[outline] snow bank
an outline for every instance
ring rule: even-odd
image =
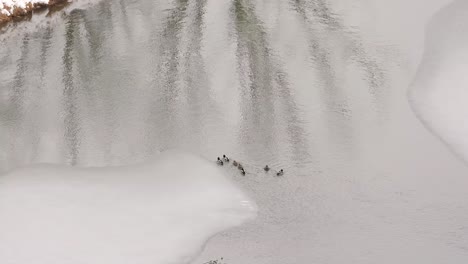
[[[459,155],[468,162],[468,0],[458,0],[439,11],[428,24],[426,33],[425,52],[414,81],[409,91],[410,103],[417,114],[424,123],[429,128],[444,141]]]
[[[15,14],[16,10],[21,10],[20,13],[22,14],[31,10],[36,6],[39,5],[47,5],[49,4],[49,0],[0,0],[0,14],[2,14],[8,16],[12,16]]]
[[[18,170],[0,177],[0,263],[5,264],[121,264],[132,264],[183,263],[188,262],[200,249],[203,244],[209,237],[222,230],[240,224],[255,215],[256,207],[241,191],[222,175],[223,171],[212,163],[192,155],[176,151],[171,151],[162,154],[151,162],[136,166],[105,168],[74,168],[51,165],[41,165]]]

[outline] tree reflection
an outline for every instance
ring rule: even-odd
[[[77,108],[78,100],[77,93],[73,77],[73,65],[74,63],[73,54],[76,30],[76,20],[72,17],[66,22],[65,31],[65,44],[62,59],[63,70],[62,75],[62,81],[64,86],[63,91],[64,129],[65,133],[64,138],[66,144],[67,162],[72,165],[76,165],[78,160],[80,144],[79,136],[80,132],[78,106]]]

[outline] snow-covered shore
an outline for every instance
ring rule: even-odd
[[[430,130],[440,138],[460,157],[468,163],[468,125],[467,121],[468,111],[466,104],[468,93],[466,88],[468,84],[467,72],[468,66],[468,38],[466,34],[468,27],[468,3],[464,0],[458,0],[443,8],[435,15],[427,26],[425,52],[414,81],[409,90],[409,98],[412,106],[417,115]]]
[[[14,17],[23,16],[31,12],[35,9],[46,6],[52,5],[63,1],[57,0],[0,0],[0,23],[6,22],[10,20]]]

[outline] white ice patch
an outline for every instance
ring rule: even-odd
[[[409,91],[409,96],[412,107],[423,122],[437,135],[444,141],[459,155],[468,162],[468,0],[458,0],[439,11],[432,19],[427,27],[426,33],[425,52],[414,81]]]
[[[197,254],[203,244],[209,237],[222,230],[238,225],[255,216],[257,207],[236,187],[223,174],[223,170],[212,163],[192,155],[176,151],[171,151],[162,154],[154,160],[145,164],[125,167],[103,168],[75,168],[52,165],[40,165],[14,171],[0,177],[0,264],[145,264],[186,263]]]

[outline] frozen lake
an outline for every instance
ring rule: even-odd
[[[211,159],[224,154],[243,163],[248,175],[243,177],[233,168],[225,167],[259,206],[259,215],[254,221],[212,237],[195,264],[222,257],[227,264],[382,263],[468,263],[468,169],[434,136],[425,129],[408,106],[407,91],[422,55],[424,43],[424,26],[435,12],[451,1],[444,0],[385,1],[307,0],[199,0],[195,1],[105,0],[75,9],[73,4],[65,8],[68,12],[33,17],[33,21],[7,25],[0,36],[0,172],[33,163],[46,162],[86,166],[125,165],[145,160],[159,151],[174,147],[186,149]],[[286,170],[284,177],[275,177],[261,169],[265,164]]]

